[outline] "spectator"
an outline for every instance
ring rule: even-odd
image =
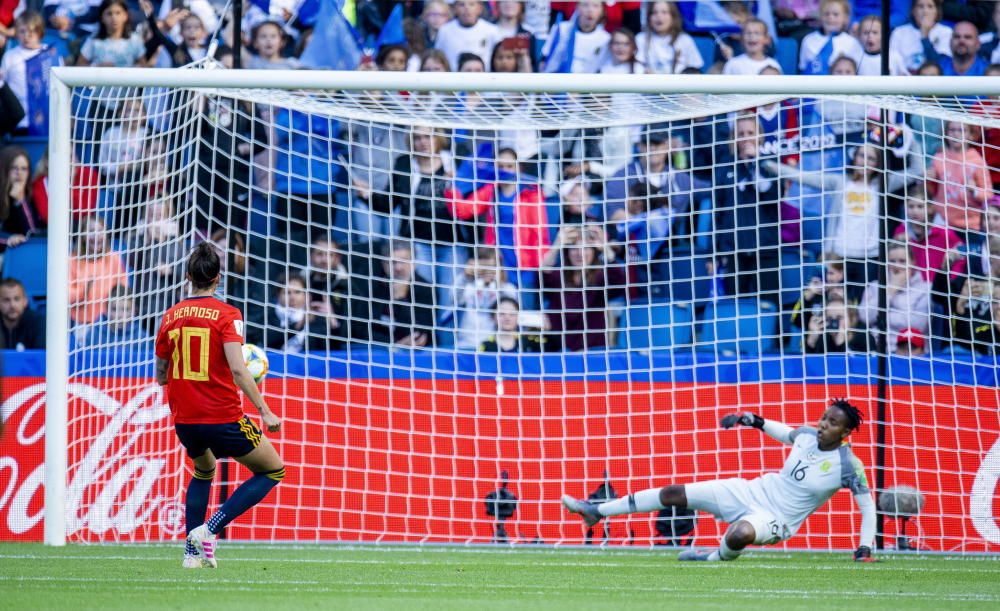
[[[761,20],[754,18],[749,18],[741,27],[741,34],[740,38],[744,51],[743,53],[727,60],[723,68],[723,74],[732,75],[758,75],[766,68],[774,68],[780,73],[781,69],[780,65],[774,58],[766,56],[766,50],[772,43],[766,24]]]
[[[562,202],[560,223],[562,227],[574,226],[578,227],[585,224],[591,224],[600,220],[594,213],[594,205],[585,181],[581,176],[563,182],[558,191]]]
[[[542,57],[541,72],[597,73],[602,64],[610,42],[610,35],[602,25],[605,8],[604,3],[597,0],[581,0],[577,6],[574,18],[554,25],[550,31],[546,43],[541,52]]]
[[[927,176],[929,194],[937,206],[937,212],[948,226],[956,230],[963,241],[967,240],[966,232],[970,230],[978,231],[981,226],[982,209],[990,193],[989,176],[983,159],[977,146],[973,146],[977,139],[973,126],[956,121],[946,121],[945,144],[933,158]]]
[[[409,62],[410,56],[409,52],[405,46],[396,44],[382,46],[378,51],[375,60],[376,65],[380,71],[406,71]]]
[[[845,269],[843,260],[836,255],[829,253],[824,256],[822,277],[818,276],[812,277],[803,291],[802,297],[793,307],[790,319],[792,325],[801,329],[810,329],[810,320],[817,313],[822,311],[825,304],[835,300],[846,301]]]
[[[515,37],[502,39],[494,48],[491,58],[490,67],[490,72],[507,73],[517,72],[522,73],[534,73],[533,59],[529,48],[523,45],[520,38]]]
[[[44,19],[40,14],[32,11],[26,11],[15,19],[14,24],[18,45],[5,51],[0,62],[0,76],[10,87],[24,111],[24,115],[15,126],[18,131],[27,133],[29,125],[29,117],[40,112],[48,116],[48,108],[38,109],[30,108],[28,97],[28,84],[26,76],[26,64],[29,60],[46,51],[49,46],[42,43],[45,32]],[[61,65],[61,60],[57,60],[57,65]]]
[[[626,28],[621,28],[613,32],[609,48],[610,52],[598,71],[603,74],[646,74],[646,68],[637,58],[637,43],[635,35]]]
[[[772,5],[778,36],[794,38],[798,46],[805,36],[820,26],[820,0],[773,0]]]
[[[920,271],[912,267],[912,256],[907,246],[902,244],[896,244],[887,249],[887,276],[885,289],[888,308],[886,315],[886,323],[888,331],[887,346],[890,353],[895,352],[899,334],[905,329],[914,329],[925,335],[929,332],[930,302],[931,285]],[[880,286],[877,280],[868,284],[858,307],[859,319],[867,325],[873,336],[877,334],[876,324],[878,319]]]
[[[869,15],[860,21],[858,28],[858,36],[864,51],[858,66],[857,74],[864,76],[876,76],[881,75],[882,29],[881,19],[875,15]],[[897,50],[893,50],[890,45],[889,60],[889,75],[894,76],[902,76],[910,74],[907,66],[903,58]]]
[[[980,40],[981,46],[979,51],[979,55],[990,64],[1000,64],[1000,2],[996,2],[993,7],[990,30],[980,35]]]
[[[223,297],[226,302],[243,312],[245,328],[244,339],[247,343],[260,344],[264,342],[265,315],[267,304],[267,290],[263,280],[264,270],[259,267],[255,258],[248,256],[243,238],[238,232],[228,232],[224,229],[216,229],[209,238],[219,250],[221,267],[220,272],[223,278],[221,285]]]
[[[534,49],[534,36],[527,30],[523,26],[525,11],[525,3],[521,0],[507,0],[497,3],[496,24],[501,41],[507,39],[520,36],[527,41],[526,51]]]
[[[851,3],[846,0],[822,0],[820,7],[821,19],[820,28],[802,39],[799,55],[799,71],[803,74],[827,74],[832,66],[833,60],[843,56],[851,58],[857,66],[864,52],[859,42],[847,32],[851,18]]]
[[[137,320],[134,299],[125,286],[119,284],[111,290],[108,296],[105,314],[88,328],[85,338],[80,345],[89,348],[118,348],[122,350],[133,350],[152,349],[152,337]]]
[[[908,193],[905,206],[906,220],[895,229],[894,239],[908,243],[913,259],[914,267],[920,271],[928,281],[933,283],[938,272],[945,263],[946,254],[950,251],[955,250],[963,243],[955,231],[948,227],[932,224],[933,211],[922,189],[914,188]],[[953,274],[962,270],[951,268]]]
[[[413,250],[409,243],[404,241],[385,242],[381,255],[381,273],[375,270],[370,278],[355,277],[354,293],[357,297],[356,302],[352,307],[354,328],[354,337],[364,338],[375,344],[417,348],[434,346],[435,342],[434,330],[435,326],[434,290],[428,282],[418,274],[413,257]]]
[[[916,139],[916,143],[926,156],[932,156],[938,152],[942,145],[942,136],[944,132],[944,123],[942,119],[918,113],[909,114],[908,125],[913,129]],[[926,62],[917,71],[917,76],[942,76],[941,67],[935,62]]]
[[[147,49],[140,33],[134,29],[129,13],[129,7],[125,0],[103,0],[97,10],[100,16],[99,25],[96,33],[85,40],[81,48],[77,62],[77,66],[127,67],[144,66]]]
[[[347,301],[350,297],[350,286],[351,276],[342,261],[340,248],[336,242],[325,237],[319,237],[313,241],[310,250],[309,266],[306,277],[309,293],[308,297],[312,309],[325,309],[335,314],[342,320],[347,320]]]
[[[419,71],[424,72],[451,72],[451,63],[443,52],[437,49],[428,49],[421,58]]]
[[[395,221],[390,214],[375,213],[371,203],[372,193],[388,193],[390,188],[391,171],[397,160],[408,148],[407,135],[403,128],[390,124],[362,121],[351,121],[348,127],[349,164],[347,165],[352,186],[351,197],[352,202],[350,232],[351,242],[365,242],[387,239],[395,234]],[[386,93],[381,90],[363,92],[365,98],[377,103],[385,99]]]
[[[820,310],[809,319],[805,333],[804,350],[805,354],[818,354],[852,352],[867,353],[869,348],[865,332],[858,328],[857,317],[854,311],[841,299],[831,298]]]
[[[293,274],[281,277],[274,301],[268,306],[265,327],[265,344],[269,348],[292,353],[323,351],[328,351],[328,336],[339,328],[339,321],[329,313],[316,312],[310,305],[305,279],[301,276]]]
[[[992,282],[969,278],[955,302],[952,320],[954,337],[953,345],[966,349],[978,354],[989,354],[1000,355],[1000,281],[994,277]],[[1000,257],[1000,244],[992,249]],[[1000,268],[1000,259],[995,265]]]
[[[281,24],[270,20],[266,20],[256,25],[251,32],[251,46],[254,52],[245,63],[247,69],[256,69],[279,70],[298,69],[302,67],[301,62],[296,58],[283,56],[286,43],[285,34]]]
[[[649,72],[664,74],[679,74],[687,68],[703,69],[705,63],[693,39],[683,29],[684,23],[675,2],[657,1],[647,5],[647,19],[646,28],[634,38],[638,49],[638,57]]]
[[[441,153],[448,149],[448,140],[441,132],[417,126],[410,134],[410,155],[400,155],[394,166],[389,192],[372,192],[370,202],[374,211],[385,215],[398,214],[402,219],[401,236],[415,241],[413,248],[417,267],[421,276],[432,279],[438,290],[438,307],[450,307],[453,303],[456,272],[465,264],[467,254],[463,244],[472,243],[472,236],[467,235],[469,226],[457,224],[449,209],[446,191],[451,185],[453,172]]]
[[[488,55],[502,37],[498,27],[482,18],[484,8],[481,0],[454,0],[455,18],[441,26],[434,44],[435,48],[441,50],[447,58],[450,65],[457,66],[459,56],[463,53],[471,53],[477,55],[484,63],[489,59]]]
[[[71,208],[73,217],[77,218],[96,211],[100,179],[99,171],[90,165],[79,163],[76,154],[71,152],[72,160],[71,185]],[[48,198],[48,152],[44,151],[36,167],[31,188],[32,198],[37,207],[38,212],[43,224],[47,225],[49,213]]]
[[[629,189],[629,197],[627,207],[619,210],[610,218],[614,223],[615,236],[622,245],[624,252],[623,260],[629,263],[629,276],[630,284],[649,287],[652,294],[668,277],[667,268],[662,265],[660,260],[666,258],[669,252],[669,240],[672,228],[673,214],[668,197],[663,195],[651,195],[647,184],[639,182],[632,185]]]
[[[18,128],[18,126],[26,116],[25,110],[22,104],[10,86],[4,79],[2,72],[0,72],[0,139],[14,133]]]
[[[0,283],[0,318],[2,322],[0,326],[0,342],[8,349],[20,351],[25,350],[44,349],[46,340],[45,317],[32,309],[29,305],[23,284],[15,278],[5,278]]]
[[[70,319],[79,325],[88,325],[99,319],[106,311],[108,297],[115,286],[127,284],[128,280],[124,265],[120,254],[111,250],[106,224],[99,216],[89,215],[80,220],[75,247],[70,256],[68,270]]]
[[[30,187],[31,181],[30,160],[26,151],[19,146],[10,145],[0,149],[0,255],[8,248],[13,248],[21,244],[32,235],[43,230],[44,225],[32,200]]]
[[[135,292],[140,298],[138,317],[147,332],[151,335],[155,333],[163,313],[180,300],[185,278],[183,262],[186,258],[185,245],[172,203],[168,198],[161,198],[147,202],[141,223],[132,233],[128,242],[127,263],[131,270]]]
[[[542,352],[543,342],[541,336],[522,333],[519,318],[520,309],[517,299],[510,297],[501,297],[497,302],[493,316],[496,330],[495,334],[484,341],[479,348],[479,352],[490,353],[537,353]]]
[[[832,99],[824,99],[819,101],[817,110],[819,114],[825,130],[841,137],[843,142],[855,144],[864,141],[864,132],[868,109],[865,104],[853,103]],[[857,76],[858,64],[853,58],[842,56],[834,59],[830,66],[830,74],[840,76]]]
[[[952,28],[941,23],[941,0],[913,0],[911,11],[912,21],[894,28],[890,36],[890,54],[897,53],[903,58],[904,64],[911,74],[917,74],[920,67],[929,61],[942,64],[942,60],[951,54]]]
[[[464,280],[458,287],[456,305],[458,328],[455,344],[457,348],[475,350],[496,331],[494,316],[499,298],[505,297],[517,299],[517,288],[508,281],[505,273],[499,263],[496,250],[490,247],[480,247],[465,269]]]
[[[450,4],[441,0],[430,0],[424,3],[424,7],[421,16],[421,22],[426,26],[426,47],[433,47],[436,43],[441,28],[453,18]]]
[[[609,301],[624,294],[626,276],[622,265],[616,262],[614,252],[609,246],[603,230],[598,226],[583,227],[563,227],[543,260],[542,289],[548,300],[547,311],[549,326],[555,336],[560,337],[562,348],[567,351],[602,348],[608,344],[608,315]]]
[[[148,0],[140,0],[140,5],[147,19],[147,26],[151,35],[157,46],[163,50],[169,58],[172,67],[179,67],[187,65],[205,58],[207,54],[207,40],[208,33],[200,16],[192,11],[180,20],[180,31],[181,43],[179,44],[161,31],[154,13],[153,4]],[[226,47],[218,53],[232,52]]]
[[[74,36],[85,36],[91,33],[96,26],[100,16],[95,2],[89,0],[85,2],[78,0],[51,0],[43,3],[42,11],[47,23],[47,28],[51,28],[65,37],[70,38]]]
[[[852,164],[837,172],[805,172],[794,166],[782,165],[780,173],[782,179],[789,179],[821,190],[826,194],[832,194],[824,239],[826,252],[830,252],[844,259],[848,288],[848,299],[852,301],[860,296],[862,287],[876,276],[876,269],[873,262],[878,255],[881,221],[878,213],[881,194],[881,151],[873,145],[867,144],[855,148]],[[890,192],[901,188],[907,183],[907,177],[900,173],[890,173],[887,178],[887,187]],[[769,161],[763,165],[773,168],[778,166]]]
[[[146,112],[141,98],[125,99],[119,108],[116,123],[102,133],[98,158],[98,164],[103,180],[98,206],[102,214],[113,208],[113,218],[106,219],[118,230],[131,228],[126,217],[129,211],[125,207],[111,206],[121,191],[140,182],[143,176],[146,143],[149,137]]]
[[[990,173],[990,178],[994,192],[1000,192],[1000,128],[994,127],[984,127],[982,140],[984,160]],[[971,108],[970,112],[981,117],[986,117],[995,121],[1000,119],[1000,96],[982,96],[976,104]],[[993,64],[986,68],[985,76],[1000,77],[1000,64]]]
[[[412,72],[419,71],[420,58],[425,51],[429,48],[429,44],[427,40],[427,27],[421,22],[411,17],[408,17],[403,19],[403,32],[405,40],[405,45],[408,55],[408,59],[406,70]],[[365,62],[364,56],[361,63]]]
[[[716,168],[716,177],[714,190],[717,252],[724,274],[727,294],[756,295],[759,299],[780,305],[780,203],[782,199],[782,182],[777,179],[777,164],[772,160],[761,160],[760,153],[764,141],[758,119],[753,114],[736,118],[734,129],[735,133],[731,161]]]
[[[538,283],[537,272],[549,243],[547,214],[543,197],[538,187],[521,173],[516,153],[511,149],[500,149],[496,159],[496,182],[487,184],[468,194],[462,194],[456,190],[449,191],[451,213],[457,219],[465,221],[485,215],[486,227],[483,244],[499,248],[501,264],[507,275],[522,292],[537,289]],[[525,297],[530,298],[530,294],[525,293]]]
[[[926,336],[917,329],[909,328],[903,330],[898,336],[895,355],[904,357],[923,356],[926,352]]]
[[[950,42],[951,52],[951,57],[942,57],[939,62],[944,76],[983,76],[989,64],[985,59],[979,56],[980,43],[978,30],[972,22],[963,21],[955,24]]]
[[[484,61],[479,55],[471,53],[463,53],[459,55],[457,67],[458,72],[482,73],[486,71],[486,65]],[[475,94],[475,92],[466,93],[466,98]]]

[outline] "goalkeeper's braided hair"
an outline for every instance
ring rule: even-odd
[[[842,398],[840,399],[834,399],[831,404],[831,407],[835,407],[839,409],[847,416],[848,422],[848,428],[853,431],[860,427],[863,422],[863,416],[860,410],[849,402],[848,400]]]

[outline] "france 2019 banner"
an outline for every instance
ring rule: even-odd
[[[566,516],[557,499],[564,492],[584,497],[607,480],[618,494],[659,485],[725,477],[751,477],[781,467],[786,450],[753,430],[719,431],[717,419],[739,407],[794,424],[815,422],[830,396],[875,397],[874,388],[862,385],[754,383],[743,384],[616,381],[348,380],[275,379],[265,382],[265,397],[284,421],[281,433],[272,437],[288,468],[288,476],[262,504],[229,527],[229,538],[280,541],[491,542],[496,521],[485,513],[485,497],[496,489],[505,471],[519,504],[505,526],[513,542],[582,543],[586,540],[580,521]],[[162,391],[149,379],[95,378],[71,381],[66,506],[69,541],[132,542],[178,540],[184,533],[183,493],[191,468],[176,440]],[[916,486],[927,500],[919,516],[908,521],[907,534],[921,549],[965,552],[1000,551],[1000,424],[994,387],[889,386],[885,484]],[[43,531],[45,384],[41,377],[3,379],[5,433],[0,442],[0,541],[42,541]],[[860,520],[849,494],[842,490],[786,544],[789,548],[854,549]],[[611,544],[644,545],[659,541],[652,514],[610,519],[606,532],[593,535]],[[874,481],[874,426],[867,426],[851,440]],[[722,527],[703,515],[694,531],[698,544],[713,544]],[[241,468],[230,469],[228,491],[248,476]],[[894,543],[898,521],[886,518],[886,543]],[[859,400],[862,410],[873,420],[875,401]]]

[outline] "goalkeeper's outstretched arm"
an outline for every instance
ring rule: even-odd
[[[788,445],[794,443],[796,429],[794,429],[783,423],[771,420],[766,420],[758,415],[751,412],[745,412],[741,414],[731,414],[724,417],[720,423],[722,427],[728,429],[738,424],[745,426],[750,426],[759,429],[769,436],[782,443]]]
[[[860,533],[859,545],[855,554],[855,559],[863,561],[871,557],[871,549],[873,548],[876,531],[876,525],[877,521],[876,512],[876,506],[869,491],[865,491],[854,495],[855,502],[862,515],[862,519]]]

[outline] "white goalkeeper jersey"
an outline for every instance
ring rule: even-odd
[[[766,474],[750,482],[755,497],[759,495],[770,507],[779,512],[792,532],[796,531],[805,519],[825,503],[841,488],[848,488],[854,495],[870,493],[863,465],[846,444],[828,452],[818,449],[817,430],[811,427],[800,427],[791,433],[792,448],[780,472]]]

